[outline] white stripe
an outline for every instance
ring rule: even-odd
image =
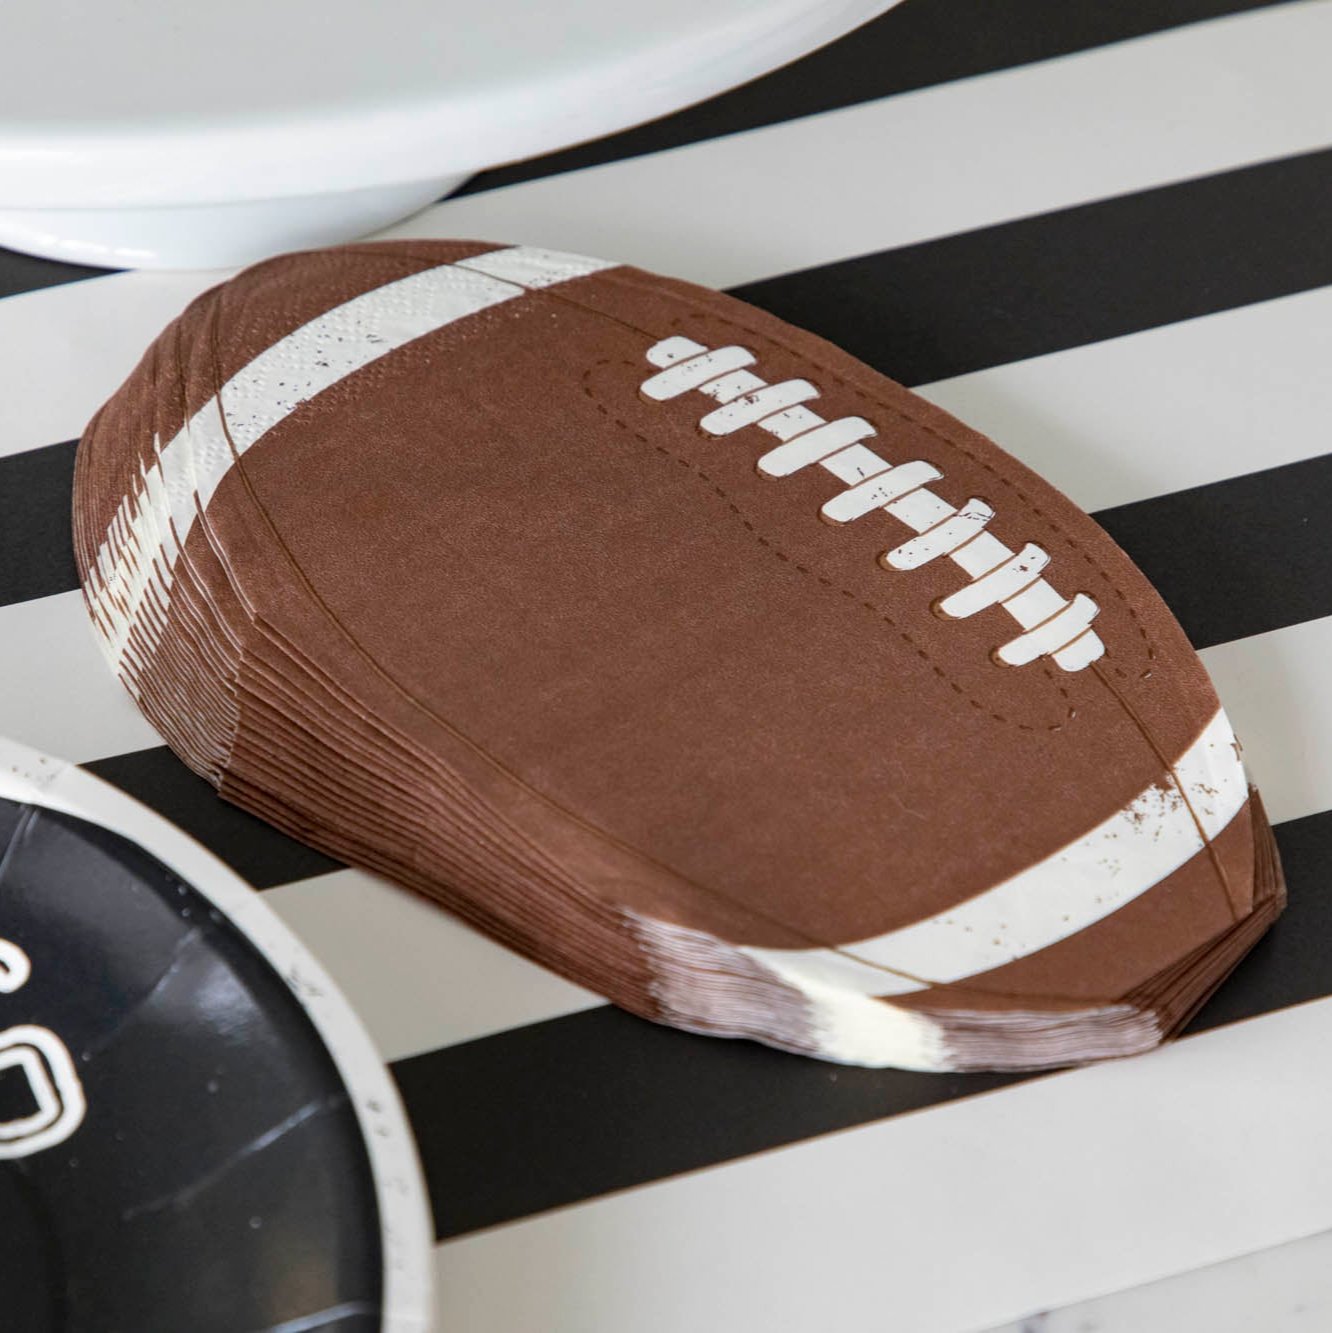
[[[1332,286],[936,382],[918,392],[997,442],[1087,510],[1106,508],[1321,455],[1332,446],[1327,424],[1332,416]]]
[[[1245,744],[1245,758],[1274,820],[1291,819],[1332,807],[1332,694],[1326,688],[1322,663],[1332,659],[1331,617],[1203,651],[1203,656]],[[78,593],[70,593],[0,609],[0,677],[16,686],[0,693],[0,732],[45,750],[86,761],[160,742],[98,657]],[[507,982],[481,992],[475,1003],[477,1036],[508,1024]],[[328,900],[327,937],[357,940],[364,920],[352,898]],[[443,1005],[420,1013],[421,1022],[447,1040],[458,1039],[454,1010]],[[401,1041],[383,1038],[391,1049],[410,1049],[418,1042],[411,1024]],[[431,985],[432,969],[424,965],[419,987]],[[411,993],[417,993],[417,981],[400,983]],[[551,1010],[549,1017],[566,1010],[556,1003]],[[476,936],[479,949],[494,948]],[[884,974],[872,969],[879,985]]]
[[[396,1059],[602,1005],[604,1000],[479,934],[422,897],[362,871],[346,869],[268,890],[263,898],[321,962],[351,1003],[386,1061]]]
[[[803,1333],[816,1329],[962,1333],[1332,1227],[1332,1155],[1327,1152],[1326,1108],[1332,1101],[1332,1000],[1324,1000],[1187,1039],[1147,1055],[1037,1079],[688,1174],[447,1243],[437,1250],[438,1327],[477,1333],[732,1330],[736,1333]],[[1171,1329],[1200,1329],[1184,1315]]]
[[[710,285],[727,286],[1271,158],[1322,148],[1332,139],[1332,105],[1326,95],[1326,53],[1332,45],[1332,6],[1319,2],[1235,16],[645,156],[463,197],[427,210],[385,234],[408,236],[477,236],[526,241],[615,258]]]
[[[1332,691],[1329,687],[1329,665],[1332,661],[1332,616],[1206,649],[1200,655],[1211,675],[1242,743],[1245,761],[1262,793],[1268,816],[1278,822],[1332,809]]]
[[[161,450],[154,466],[169,497],[176,538],[183,543],[196,518],[194,499],[204,508],[234,459],[220,420],[224,412],[236,453],[242,453],[302,404],[355,371],[412,340],[465,315],[520,295],[523,289],[446,265],[385,284],[320,316],[270,346],[226,383]],[[132,633],[138,629],[151,641],[151,622],[141,621],[138,613],[153,579],[168,583],[167,549],[151,506],[127,495],[96,558],[99,577],[90,581],[89,596],[114,629],[107,637],[107,656],[118,671]],[[113,529],[117,521],[129,530],[118,539]]]
[[[386,234],[512,238],[611,257],[714,286],[726,286],[1324,146],[1332,137],[1323,55],[1332,39],[1332,6],[1321,0],[1226,18],[1034,65],[446,202]],[[188,300],[229,273],[117,275],[0,300],[0,340],[7,374],[0,454],[73,438],[131,370],[142,350]],[[1253,418],[1267,381],[1302,384],[1306,399],[1332,398],[1328,377],[1297,369],[1326,366],[1332,319],[1307,320],[1323,355],[1291,335],[1272,357],[1243,361],[1240,380],[1215,381],[1217,391]],[[798,185],[773,207],[771,181],[789,179],[791,162],[799,162]],[[1273,462],[1299,456],[1300,438],[1281,436]],[[1095,413],[1074,414],[1075,440],[1097,430]],[[1172,378],[1171,361],[1149,363],[1148,385]],[[893,170],[866,169],[863,147],[868,142]],[[1143,405],[1110,400],[1116,418]],[[1066,456],[1048,471],[1056,481],[1070,469]],[[949,171],[938,170],[940,144],[947,146]],[[1188,409],[1169,403],[1172,419]]]
[[[144,273],[114,275],[0,299],[0,348],[4,369],[4,394],[0,404],[0,456],[78,437],[96,410],[115,392],[162,329],[196,296],[225,277],[225,273]]]
[[[324,313],[267,348],[229,380],[158,453],[158,460],[145,477],[144,490],[167,495],[174,534],[164,535],[158,513],[137,494],[126,497],[97,556],[89,593],[100,617],[112,628],[106,636],[108,657],[118,671],[134,631],[139,631],[150,646],[162,620],[139,617],[139,611],[154,581],[167,589],[177,540],[184,542],[201,508],[205,508],[235,459],[297,408],[347,376],[409,342],[472,313],[522,295],[525,289],[469,269],[444,265],[385,284]],[[538,287],[608,267],[599,261],[518,249],[496,265],[528,274]]]
[[[83,762],[161,744],[161,740],[103,660],[80,593],[75,591],[0,607],[0,734],[52,755]]]
[[[1234,747],[1234,737],[1224,712],[1219,712],[1174,766],[1176,781],[1170,788],[1151,786],[1082,837],[1006,881],[946,911],[879,936],[850,943],[837,953],[824,949],[798,950],[746,949],[746,953],[790,979],[839,986],[867,995],[905,994],[922,988],[909,976],[937,983],[953,982],[1026,957],[1087,928],[1154,887],[1204,848],[1194,814],[1209,838],[1218,835],[1247,799],[1247,781]]]
[[[515,246],[511,248],[491,251],[471,258],[458,261],[456,266],[469,269],[529,289],[539,289],[589,275],[614,266],[612,262],[575,254],[564,253],[528,246]]]
[[[1328,450],[1328,435],[1319,424],[1332,418],[1332,286],[932,383],[918,392],[1000,443],[1086,509],[1099,509],[1247,473],[1254,468],[1254,441],[1262,441],[1262,466],[1276,466],[1320,455]],[[0,429],[0,455],[77,436],[92,413],[130,371],[144,348],[197,290],[214,283],[218,275],[133,274],[0,300],[0,343],[7,371]],[[164,292],[163,276],[176,280]]]

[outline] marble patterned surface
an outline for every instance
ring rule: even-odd
[[[1039,1314],[989,1330],[985,1333],[1214,1333],[1321,1333],[1332,1328],[1332,1231],[1130,1289]]]

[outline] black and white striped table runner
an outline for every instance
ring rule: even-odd
[[[1321,1162],[1314,1109],[1332,1090],[1332,894],[1332,700],[1324,666],[1332,652],[1332,78],[1332,2],[910,0],[878,21],[789,69],[657,124],[485,176],[392,233],[522,241],[606,256],[726,288],[843,346],[989,433],[1093,512],[1156,582],[1211,669],[1269,803],[1290,880],[1290,911],[1193,1026],[1211,1033],[1139,1062],[1033,1080],[843,1069],[649,1026],[508,954],[407,895],[305,849],[219,801],[160,745],[97,657],[76,589],[67,518],[74,437],[161,325],[218,274],[109,274],[0,253],[0,732],[78,761],[148,802],[214,849],[260,889],[333,971],[391,1062],[419,1139],[435,1212],[444,1325],[474,1332],[809,1328],[837,1321],[883,1329],[961,1331],[1332,1226],[1332,1165]]]

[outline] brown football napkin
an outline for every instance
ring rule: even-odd
[[[1042,1067],[1141,1051],[1177,1030],[1259,937],[1285,901],[1275,845],[1229,725],[1197,656],[1149,583],[1091,518],[990,441],[822,340],[726,296],[634,269],[525,247],[416,241],[293,254],[258,265],[200,297],[166,329],[83,436],[75,480],[75,542],[87,603],[110,664],[172,748],[224,796],[323,851],[411,886],[514,948],[643,1016],[697,1031],[755,1039],[828,1059],[929,1069]]]

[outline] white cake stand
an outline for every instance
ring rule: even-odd
[[[236,264],[285,249],[344,240],[388,224],[441,197],[477,170],[617,130],[692,103],[780,65],[840,35],[889,6],[892,0],[288,0],[232,0],[211,4],[164,0],[5,0],[0,7],[0,245],[77,262],[134,267],[207,267]]]

